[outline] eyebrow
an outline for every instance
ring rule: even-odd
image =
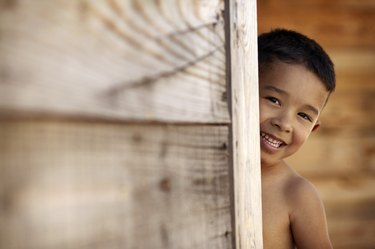
[[[313,112],[317,115],[319,115],[319,111],[314,107],[310,105],[307,104],[306,107],[307,108]]]
[[[266,88],[265,89],[277,92],[278,93],[285,95],[289,95],[287,92],[281,89],[274,86],[268,85],[264,87]]]
[[[266,88],[265,89],[277,92],[277,93],[288,96],[289,94],[289,93],[281,89],[274,86],[268,85],[264,87]],[[318,109],[311,105],[307,104],[304,106],[313,112],[317,115],[319,115],[319,113]]]

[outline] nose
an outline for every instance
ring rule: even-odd
[[[281,131],[285,132],[289,132],[288,133],[292,131],[292,121],[288,114],[286,114],[284,113],[272,119],[271,122],[272,126],[276,127],[277,128]]]

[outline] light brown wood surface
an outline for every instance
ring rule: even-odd
[[[235,214],[236,248],[241,249],[259,249],[263,248],[262,234],[262,216],[260,174],[259,129],[258,84],[257,41],[257,31],[252,27],[256,26],[256,1],[234,0],[229,3],[230,25],[231,77],[232,140],[233,148],[234,202]]]
[[[375,27],[372,25],[375,21],[375,5],[373,0],[342,0],[338,1],[320,0],[316,1],[312,0],[303,1],[293,0],[282,1],[274,0],[260,0],[258,3],[258,12],[260,17],[266,17],[259,21],[259,28],[262,33],[270,28],[287,27],[296,29],[308,34],[320,43],[326,47],[345,48],[373,48],[375,39]]]
[[[43,121],[0,121],[0,163],[0,248],[16,249],[27,248],[49,249],[54,248],[191,248],[232,248],[232,238],[228,165],[228,126],[123,125],[114,123],[92,123],[72,121]]]
[[[375,174],[375,145],[373,136],[370,132],[356,133],[350,130],[346,132],[338,132],[332,131],[319,134],[313,134],[299,152],[288,159],[288,162],[296,168],[303,175],[326,178],[329,177],[337,177],[344,176],[348,177],[352,175],[371,174]]]
[[[226,95],[223,5],[223,1],[215,0],[200,2],[191,0],[185,1],[166,0],[160,1],[113,0],[93,1],[67,1],[63,0],[43,1],[0,1],[0,68],[1,72],[0,97],[0,112],[10,114],[26,113],[97,117],[122,120],[139,120],[177,122],[214,123],[230,123]]]

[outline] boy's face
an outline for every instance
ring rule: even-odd
[[[302,65],[284,63],[280,61],[276,60],[271,66],[260,73],[260,90],[260,125],[261,157],[262,165],[273,165],[277,163],[281,160],[295,153],[303,144],[313,130],[319,126],[318,118],[323,108],[329,94],[322,82],[311,72]]]

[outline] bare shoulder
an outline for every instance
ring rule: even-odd
[[[312,183],[303,177],[294,172],[293,172],[289,178],[286,187],[286,192],[288,200],[290,213],[290,220],[295,223],[298,219],[301,220],[302,218],[311,217],[311,219],[321,218],[323,217],[318,217],[324,215],[324,220],[325,218],[324,207],[322,201],[316,188]]]
[[[286,190],[285,190],[289,200],[293,207],[299,207],[315,203],[320,205],[322,203],[319,194],[317,190],[313,184],[303,177],[294,172],[292,172],[289,177],[288,182],[286,186]]]
[[[304,178],[296,173],[292,172],[289,178],[286,190],[288,196],[288,200],[290,213],[289,212],[292,233],[296,244],[299,249],[317,248],[328,249],[332,248],[329,238],[325,213],[323,203],[314,185]]]

